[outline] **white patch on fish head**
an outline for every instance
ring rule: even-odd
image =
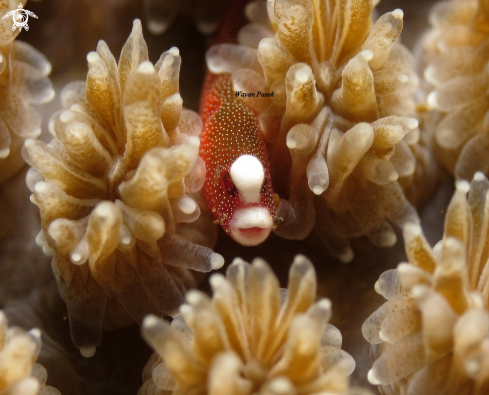
[[[261,203],[261,190],[263,185],[265,174],[263,166],[259,160],[255,156],[249,155],[242,155],[234,161],[230,169],[230,175],[233,182],[239,193],[239,197],[243,204]]]

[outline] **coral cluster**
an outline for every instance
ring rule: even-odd
[[[25,5],[27,0],[17,1],[1,0],[0,5],[0,183],[9,178],[19,170],[24,164],[21,154],[21,149],[25,139],[38,137],[41,132],[41,115],[33,108],[33,104],[40,104],[53,100],[54,92],[51,82],[47,77],[51,71],[51,65],[42,54],[26,43],[14,40],[20,32],[20,28],[12,29],[13,19],[6,14],[17,8],[18,4]]]
[[[432,249],[427,242],[418,225],[409,224],[404,227],[404,236],[409,263],[400,264],[398,268],[383,273],[376,284],[376,291],[389,300],[365,321],[362,329],[365,338],[372,344],[379,344],[378,357],[369,373],[369,381],[378,385],[382,394],[436,395],[466,394],[481,395],[489,393],[489,291],[488,282],[489,266],[488,262],[489,246],[489,182],[481,172],[476,172],[471,185],[466,181],[458,181],[456,191],[447,210],[443,240]]]
[[[415,202],[423,197],[425,181],[433,174],[431,156],[427,146],[428,136],[420,136],[413,94],[418,84],[411,53],[398,40],[402,27],[403,12],[398,10],[382,15],[372,26],[372,11],[377,2],[369,0],[315,2],[310,0],[253,1],[246,8],[247,17],[253,22],[241,29],[238,36],[239,45],[222,44],[211,47],[206,56],[208,68],[213,73],[230,73],[235,91],[241,92],[245,102],[257,112],[261,128],[268,143],[274,188],[282,198],[276,215],[284,220],[277,226],[276,233],[285,238],[304,239],[314,227],[332,253],[343,261],[351,261],[353,254],[348,239],[366,234],[376,246],[392,246],[397,240],[391,225],[401,226],[408,221],[417,221],[417,213],[407,198]],[[271,95],[257,95],[258,90]]]
[[[176,317],[171,324],[152,316],[147,317],[143,324],[143,335],[156,352],[150,359],[143,374],[144,383],[138,395],[172,392],[178,394],[261,394],[265,395],[280,394],[369,394],[362,389],[350,389],[347,376],[353,371],[355,364],[351,356],[340,349],[342,340],[341,333],[328,322],[331,315],[331,303],[327,298],[316,301],[316,276],[312,264],[303,256],[297,256],[290,268],[288,290],[280,289],[278,281],[269,266],[262,259],[255,259],[251,265],[238,258],[227,269],[226,277],[220,274],[211,275],[210,281],[214,294],[212,299],[200,291],[191,291],[186,295],[187,303],[181,306],[181,315]]]
[[[477,170],[489,175],[489,158],[487,154],[489,147],[489,3],[485,0],[452,0],[438,3],[433,8],[430,15],[430,21],[433,27],[422,41],[422,61],[426,63],[424,75],[431,91],[427,98],[428,105],[433,111],[431,115],[436,139],[436,153],[440,162],[458,179],[471,180]]]
[[[135,20],[133,30],[122,51],[118,65],[105,42],[100,41],[96,51],[87,55],[89,69],[86,83],[76,81],[67,85],[61,93],[62,109],[51,116],[49,128],[54,137],[50,143],[30,139],[25,142],[25,159],[31,166],[26,181],[33,194],[32,201],[40,208],[42,229],[37,238],[45,253],[54,255],[52,265],[62,295],[66,300],[73,342],[86,355],[92,355],[100,341],[102,329],[115,329],[135,321],[140,322],[147,313],[172,315],[177,310],[187,289],[195,287],[204,272],[221,267],[225,260],[211,250],[217,236],[210,220],[201,215],[199,196],[194,194],[202,187],[205,170],[202,162],[198,157],[199,139],[202,123],[197,113],[182,108],[178,79],[181,60],[177,47],[165,52],[154,66],[150,63],[139,20]]]
[[[47,378],[47,373],[45,369],[42,365],[35,363],[41,347],[40,331],[37,328],[27,332],[20,328],[16,327],[8,327],[8,323],[4,314],[0,309],[0,393],[3,395],[59,395],[60,393],[57,389],[45,385]]]

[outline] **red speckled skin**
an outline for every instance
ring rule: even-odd
[[[243,206],[237,191],[230,193],[224,184],[224,180],[235,160],[242,155],[247,154],[252,155],[259,159],[265,170],[265,181],[261,191],[261,206],[267,207],[273,219],[275,218],[275,207],[268,160],[267,149],[254,112],[239,99],[235,98],[229,73],[212,77],[201,103],[201,113],[204,123],[204,127],[201,138],[200,154],[206,165],[206,178],[203,189],[204,196],[206,203],[223,228],[231,237],[230,228],[235,211]],[[256,206],[259,204],[252,204],[246,206]]]
[[[262,164],[265,170],[265,184],[262,189],[260,205],[267,207],[273,219],[275,218],[275,206],[266,145],[260,130],[255,113],[239,99],[235,98],[231,80],[229,74],[214,75],[208,72],[206,76],[201,96],[200,113],[204,124],[204,128],[201,137],[200,154],[206,165],[206,178],[203,189],[204,198],[214,217],[231,238],[230,228],[234,212],[242,206],[238,194],[230,194],[223,183],[222,176],[226,174],[235,160],[241,155],[248,154],[256,156]],[[244,13],[244,8],[248,0],[235,0],[230,2],[227,10],[224,14],[220,30],[213,44],[230,43],[236,43],[236,39],[239,29],[247,22]]]

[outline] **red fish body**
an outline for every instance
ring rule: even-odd
[[[274,195],[271,182],[267,149],[254,112],[238,98],[235,97],[229,73],[216,76],[209,75],[205,85],[201,105],[201,114],[204,123],[204,127],[201,138],[200,155],[206,164],[206,177],[203,190],[205,200],[216,220],[233,239],[244,245],[256,245],[265,241],[274,226],[275,212]]]

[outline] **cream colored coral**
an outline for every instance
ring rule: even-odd
[[[457,189],[447,210],[443,239],[432,250],[418,225],[409,224],[404,227],[404,236],[409,263],[402,263],[395,269],[382,273],[374,289],[389,300],[365,321],[362,328],[364,336],[371,344],[378,344],[378,357],[369,373],[369,380],[374,384],[379,384],[381,394],[437,395],[481,395],[489,393],[489,289],[488,282],[489,266],[488,262],[489,242],[489,182],[481,172],[477,172],[470,186],[467,181],[457,181]]]
[[[138,395],[162,393],[167,390],[177,394],[209,394],[213,395],[242,394],[368,394],[363,389],[350,389],[347,376],[353,371],[355,364],[351,356],[340,349],[342,340],[340,332],[328,322],[331,315],[331,303],[327,298],[316,301],[316,276],[313,266],[306,257],[298,255],[290,268],[288,290],[280,289],[278,281],[268,264],[261,259],[255,259],[251,265],[238,258],[228,268],[226,275],[217,274],[211,275],[210,282],[214,292],[212,299],[200,291],[190,291],[187,295],[187,304],[180,306],[181,316],[177,316],[171,324],[152,316],[146,317],[143,324],[143,336],[156,351],[147,364],[143,377],[144,383]]]
[[[477,170],[489,175],[489,161],[487,153],[489,149],[489,3],[485,0],[452,0],[438,3],[431,9],[430,20],[433,27],[427,34],[422,44],[423,51],[421,60],[427,63],[424,75],[432,91],[427,98],[428,105],[434,110],[433,122],[435,130],[436,144],[436,153],[443,166],[460,179],[471,180]]]
[[[182,108],[182,100],[179,94],[179,71],[181,61],[177,47],[165,52],[154,67],[149,61],[140,21],[136,20],[131,34],[123,48],[118,65],[105,42],[100,41],[96,51],[87,55],[89,70],[86,82],[71,82],[64,89],[60,97],[64,108],[51,117],[50,130],[54,137],[50,144],[30,139],[25,142],[25,159],[32,166],[27,175],[27,184],[33,192],[32,201],[40,208],[42,229],[36,240],[47,254],[54,255],[52,264],[62,295],[66,299],[73,342],[86,355],[92,355],[100,341],[102,329],[115,329],[135,321],[140,323],[146,314],[171,315],[177,310],[187,289],[195,287],[202,275],[196,272],[207,272],[223,265],[223,257],[211,251],[217,236],[210,221],[200,215],[200,197],[196,194],[202,186],[204,174],[203,163],[198,157],[199,139],[202,123],[198,114]]]
[[[391,225],[401,226],[408,221],[417,221],[417,215],[407,198],[416,201],[423,196],[424,177],[431,176],[432,165],[424,136],[420,138],[413,94],[418,84],[411,53],[398,40],[403,24],[403,12],[398,9],[382,16],[372,25],[372,11],[378,1],[366,0],[333,0],[327,1],[305,0],[274,0],[253,2],[247,6],[247,15],[252,23],[244,27],[238,36],[239,46],[228,44],[216,45],[206,53],[209,70],[214,73],[231,72],[235,91],[248,92],[274,92],[273,98],[248,97],[243,100],[258,112],[261,128],[269,143],[273,181],[282,198],[276,215],[285,220],[277,226],[276,233],[286,238],[299,239],[306,237],[314,226],[332,253],[343,261],[350,261],[353,257],[348,238],[366,235],[377,246],[392,246],[397,240]],[[286,188],[281,187],[284,178],[289,180]],[[283,162],[291,157],[290,169]]]
[[[18,327],[8,327],[8,323],[4,313],[0,309],[0,393],[3,395],[59,395],[60,391],[50,386],[46,386],[47,374],[45,369],[42,365],[35,363],[41,348],[41,333],[37,328],[27,332]]]
[[[1,0],[0,5],[0,183],[11,177],[25,164],[20,154],[24,139],[38,137],[41,132],[41,115],[33,108],[33,104],[40,104],[53,100],[54,92],[51,82],[47,77],[51,71],[51,65],[42,54],[26,43],[14,40],[20,32],[20,28],[12,32],[12,17],[2,19],[10,11],[18,8],[19,3],[25,4],[27,0],[17,1]]]

